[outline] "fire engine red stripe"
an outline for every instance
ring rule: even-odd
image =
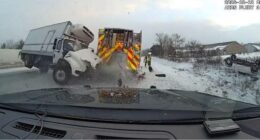
[[[128,57],[128,61],[133,65],[136,67],[137,67],[137,66],[129,56]]]
[[[100,55],[101,59],[107,52],[109,50],[105,47],[104,46],[104,50]]]
[[[139,62],[140,59],[139,58],[137,55],[134,55],[135,60]]]
[[[128,49],[128,52],[132,55],[133,55],[133,51],[130,49],[132,48]]]

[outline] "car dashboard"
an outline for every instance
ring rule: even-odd
[[[44,115],[39,115],[20,112],[14,111],[15,110],[0,109],[0,127],[1,129],[0,134],[0,138],[7,139],[75,139],[160,139],[209,139],[213,138],[222,139],[253,139],[260,138],[260,118],[245,120],[235,121],[241,127],[241,131],[232,134],[228,134],[216,136],[212,136],[208,135],[202,123],[188,124],[162,124],[164,125],[156,124],[124,124],[118,123],[100,122],[86,121],[80,120],[51,117]]]

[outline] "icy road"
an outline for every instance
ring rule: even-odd
[[[152,85],[160,89],[173,89],[197,91],[202,92],[208,94],[219,96],[256,104],[260,104],[260,98],[259,93],[260,89],[260,85],[259,74],[253,77],[248,75],[244,75],[233,72],[229,70],[223,66],[216,67],[208,66],[200,66],[196,67],[191,63],[180,63],[172,62],[165,60],[157,58],[152,59],[153,72],[149,72],[148,69],[143,66],[142,65],[142,69],[145,73],[145,79],[139,79],[136,77],[127,77],[123,80],[123,84],[129,87],[148,88]],[[82,85],[90,85],[93,87],[116,87],[118,82],[118,81],[111,76],[99,74],[95,76],[87,76],[83,78],[74,78],[65,86],[61,86],[55,83],[52,78],[52,73],[51,69],[47,74],[41,74],[38,69],[16,68],[11,68],[9,69],[0,69],[0,94],[5,94],[20,91],[43,88],[66,87]],[[155,74],[166,74],[166,77],[156,77]]]

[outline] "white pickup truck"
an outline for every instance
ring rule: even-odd
[[[55,81],[60,84],[65,84],[67,81],[70,75],[78,76],[80,72],[85,72],[89,68],[95,68],[97,64],[101,62],[98,56],[95,54],[93,49],[88,47],[90,43],[94,40],[94,35],[89,29],[82,25],[74,25],[69,21],[60,23],[33,29],[29,33],[25,41],[25,43],[20,54],[21,54],[21,58],[24,62],[25,66],[29,68],[36,67],[40,69],[40,72],[44,73],[48,72],[48,68],[54,68],[53,75]]]
[[[225,62],[228,67],[232,67],[234,65],[235,70],[240,72],[250,74],[254,74],[258,73],[258,72],[260,69],[260,60],[258,59],[255,60],[243,58],[237,58],[237,56],[233,54],[234,55],[230,55],[232,56],[225,58],[227,59],[224,59]]]

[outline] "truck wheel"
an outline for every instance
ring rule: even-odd
[[[29,55],[25,55],[24,59],[24,63],[25,67],[32,68],[34,66],[31,64],[30,57]]]
[[[232,54],[234,55],[231,55],[231,60],[233,61],[237,59],[236,55]]]
[[[228,65],[227,66],[231,67],[233,63],[231,59],[232,58],[228,58],[224,60],[226,61],[224,62]]]
[[[71,73],[63,67],[58,67],[54,69],[53,74],[53,78],[56,83],[63,85],[67,83],[70,78],[70,75]]]
[[[251,68],[251,72],[253,73],[257,73],[258,72],[258,68],[257,65],[252,65]]]
[[[63,85],[67,83],[71,76],[71,68],[69,63],[65,60],[61,59],[62,60],[59,60],[53,71],[53,78],[56,83]]]

